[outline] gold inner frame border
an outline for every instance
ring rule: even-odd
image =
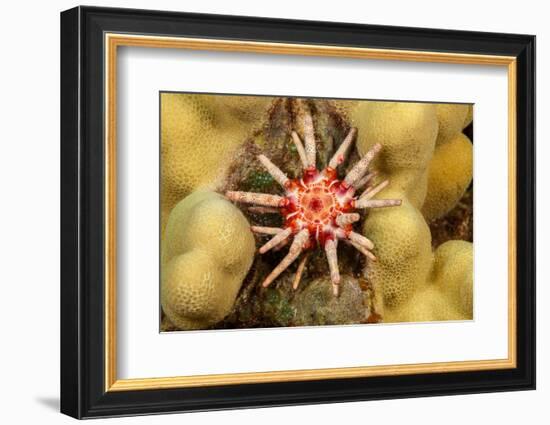
[[[128,391],[261,383],[401,375],[506,369],[515,368],[517,364],[516,349],[516,302],[516,257],[517,245],[516,222],[516,88],[516,57],[504,56],[350,47],[209,39],[106,33],[104,37],[105,55],[104,71],[105,125],[104,136],[105,158],[105,272],[104,276],[105,294],[105,366],[104,375],[105,391]],[[416,62],[504,66],[508,73],[508,302],[508,357],[503,359],[370,366],[242,373],[122,379],[117,379],[116,270],[117,261],[116,222],[116,133],[117,53],[120,46],[260,53],[269,54],[317,56]]]

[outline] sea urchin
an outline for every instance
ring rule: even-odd
[[[226,197],[232,201],[253,204],[256,212],[278,212],[284,217],[283,228],[254,226],[250,229],[256,233],[274,236],[258,250],[262,254],[273,248],[285,246],[293,235],[293,240],[288,253],[264,280],[262,284],[266,288],[305,251],[319,247],[324,248],[328,262],[334,295],[338,296],[340,279],[337,255],[338,240],[342,240],[352,245],[370,260],[377,260],[372,251],[375,245],[367,237],[353,231],[353,223],[359,220],[361,216],[354,210],[359,209],[388,207],[401,205],[401,200],[395,199],[373,200],[374,196],[388,185],[389,181],[385,180],[377,185],[371,185],[375,172],[368,173],[369,165],[382,146],[377,144],[349,171],[343,180],[339,180],[337,174],[337,166],[344,162],[345,156],[357,133],[355,128],[351,129],[330,160],[327,167],[320,172],[316,167],[316,146],[312,116],[305,110],[303,116],[303,127],[305,146],[296,132],[292,130],[292,138],[303,166],[303,175],[296,179],[289,179],[284,172],[263,155],[257,157],[267,171],[283,188],[285,192],[283,196],[270,194],[234,191],[226,191]],[[307,260],[307,254],[299,264],[293,286],[297,288]],[[361,196],[355,196],[356,191],[366,186]]]

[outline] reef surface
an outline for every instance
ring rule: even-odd
[[[337,247],[341,281],[339,297],[332,296],[329,267],[323,249],[311,250],[297,291],[292,288],[299,263],[293,264],[266,289],[260,284],[286,254],[289,246],[260,255],[257,250],[267,239],[252,236],[248,225],[279,227],[283,224],[280,215],[255,212],[245,205],[233,204],[221,196],[228,190],[280,194],[281,188],[256,158],[263,153],[290,178],[298,178],[302,172],[300,156],[291,137],[292,130],[303,136],[303,127],[297,100],[290,98],[207,96],[165,93],[162,100],[161,123],[162,162],[161,197],[162,229],[162,267],[161,274],[162,330],[219,329],[472,319],[473,275],[472,262],[473,210],[471,106],[416,103],[304,99],[311,113],[315,130],[318,168],[324,167],[352,127],[357,129],[357,139],[337,173],[342,177],[378,142],[384,147],[373,165],[381,181],[387,178],[391,183],[376,197],[403,199],[402,206],[367,211],[353,227],[374,242],[377,261],[369,261],[352,247],[342,244]]]

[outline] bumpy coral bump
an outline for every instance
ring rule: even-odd
[[[161,303],[168,320],[180,329],[204,329],[221,321],[230,311],[243,281],[252,263],[255,246],[254,239],[247,221],[242,212],[220,195],[212,192],[201,191],[195,192],[179,202],[170,214],[162,249]]]
[[[377,144],[382,144],[384,148],[383,153],[375,162],[375,166],[385,178],[391,178],[391,187],[401,193],[400,198],[406,196],[413,205],[420,209],[424,201],[427,189],[427,169],[433,154],[438,130],[438,122],[436,112],[436,108],[433,104],[419,103],[389,102],[358,102],[350,112],[350,118],[362,136],[357,142],[357,148],[360,154],[365,154]]]
[[[387,310],[385,320],[393,322],[410,322],[456,320],[473,320],[473,245],[469,242],[454,240],[442,244],[435,252],[433,270],[425,285],[420,288],[407,302],[396,308]]]
[[[472,105],[458,104],[439,104],[435,106],[439,123],[439,130],[436,145],[441,145],[449,141],[464,128],[469,118],[469,111]]]
[[[260,96],[235,96],[199,95],[176,93],[162,93],[161,98],[161,144],[162,178],[161,221],[163,234],[169,213],[178,202],[193,191],[199,188],[213,190],[222,179],[230,162],[228,160],[245,140],[251,129],[260,128],[265,118],[265,113],[273,101],[273,98]]]
[[[428,188],[427,195],[422,210],[423,214],[429,220],[441,217],[450,211],[457,203],[461,199],[472,180],[473,174],[473,146],[468,137],[461,133],[457,133],[452,139],[444,144],[437,147],[429,167]]]
[[[440,245],[435,252],[434,267],[432,274],[432,279],[433,285],[439,289],[447,298],[451,306],[457,310],[459,314],[454,318],[460,320],[469,320],[473,319],[473,243],[459,240],[452,240]]]
[[[432,263],[431,232],[421,213],[410,202],[405,200],[400,208],[382,209],[372,211],[364,222],[363,233],[368,235],[377,248],[377,262],[368,262],[366,268],[366,276],[383,292],[385,305],[390,308],[398,306],[407,300],[420,287],[426,282]]]

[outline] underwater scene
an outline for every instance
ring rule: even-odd
[[[160,92],[160,186],[160,266],[161,332],[203,330],[443,321],[473,320],[473,104],[460,104]]]

